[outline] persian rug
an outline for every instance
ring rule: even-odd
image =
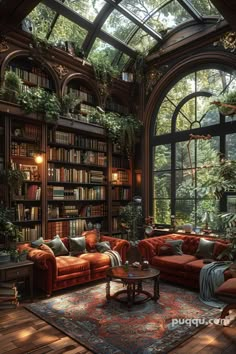
[[[199,301],[199,293],[161,282],[160,287],[160,298],[156,303],[151,300],[143,304],[134,305],[129,311],[126,305],[113,300],[106,302],[106,286],[104,282],[99,284],[76,290],[44,300],[30,304],[26,304],[25,308],[74,339],[95,353],[100,354],[143,354],[166,353],[197,332],[210,319],[219,318],[220,310],[208,306]],[[201,323],[196,325],[184,324],[173,324],[172,319],[199,319]],[[111,294],[118,290],[123,288],[123,284],[116,282],[111,282]],[[152,283],[146,281],[143,285],[144,289],[152,292]]]

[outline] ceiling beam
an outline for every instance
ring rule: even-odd
[[[21,22],[33,9],[36,6],[40,3],[40,0],[16,0],[12,1],[6,0],[1,0],[0,3],[0,30],[2,34],[3,34],[19,26]]]
[[[231,27],[233,31],[236,31],[236,23],[235,19],[236,7],[236,1],[234,0],[211,0],[212,3],[218,10]]]

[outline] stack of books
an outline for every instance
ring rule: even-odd
[[[4,309],[15,308],[17,307],[19,303],[18,300],[18,293],[16,285],[14,282],[0,282],[0,309]]]

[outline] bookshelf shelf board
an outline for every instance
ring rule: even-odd
[[[41,203],[41,200],[31,199],[14,199],[14,202],[17,203],[30,203],[37,204]]]
[[[107,200],[105,199],[88,199],[84,200],[68,199],[50,199],[49,201],[48,199],[48,204],[55,203],[68,203],[68,202],[72,204],[77,203],[90,203],[94,204],[96,202],[104,202]]]
[[[100,182],[92,183],[76,182],[66,182],[52,181],[48,181],[48,185],[70,185],[91,186],[91,187],[94,186],[105,186],[108,184],[104,183],[98,183]]]
[[[131,185],[129,184],[125,184],[121,183],[117,184],[113,183],[112,186],[112,188],[122,187],[131,188]]]
[[[20,221],[14,221],[14,224],[19,225],[27,225],[31,224],[29,225],[37,224],[41,224],[41,220],[24,220]]]
[[[33,180],[24,180],[24,183],[37,185],[41,185],[42,183],[42,181],[38,180],[37,181]]]
[[[11,138],[12,141],[22,143],[30,143],[36,145],[37,145],[41,142],[40,141],[39,139],[35,139],[30,137],[20,136],[16,136],[12,135]]]
[[[48,160],[48,163],[56,164],[60,165],[58,164],[65,166],[65,165],[68,166],[74,166],[78,167],[79,166],[84,168],[85,169],[91,168],[102,169],[106,169],[107,167],[107,165],[88,164],[82,163],[75,163],[63,161],[57,160]]]
[[[106,216],[94,216],[88,217],[82,216],[66,217],[52,218],[48,219],[48,222],[65,221],[76,220],[83,220],[87,219],[85,220],[96,219],[103,219],[108,216],[104,215]]]

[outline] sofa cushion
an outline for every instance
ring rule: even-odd
[[[98,241],[99,243],[100,239],[96,229],[94,229],[92,230],[84,231],[82,234],[83,237],[84,235],[86,242],[86,248],[88,252],[96,250],[95,246]]]
[[[55,256],[69,255],[68,254],[69,252],[67,248],[66,248],[59,235],[56,235],[52,240],[45,242],[46,245],[50,247],[53,251]]]
[[[82,237],[70,237],[69,240],[70,254],[73,256],[79,255],[85,253],[87,253],[86,246],[86,241],[84,236],[80,236]]]
[[[78,257],[81,259],[83,259],[89,262],[90,266],[91,269],[98,268],[105,266],[110,266],[110,257],[107,255],[103,253],[95,252],[96,253],[91,253],[83,254]]]
[[[182,249],[183,240],[179,239],[181,240],[171,240],[167,239],[166,242],[166,244],[171,245],[173,252],[174,255],[181,255],[183,254]]]
[[[199,237],[193,236],[185,236],[183,241],[182,250],[184,254],[188,254],[195,255],[195,254],[197,250],[200,239]]]
[[[158,267],[159,265],[166,268],[168,271],[168,269],[172,269],[172,271],[176,269],[183,270],[186,263],[196,260],[196,257],[191,255],[187,255],[183,254],[183,255],[162,256],[154,256],[152,259],[152,265]]]
[[[200,273],[201,269],[206,265],[205,260],[206,259],[198,259],[196,260],[195,260],[185,264],[185,270],[188,272],[196,273]],[[214,261],[213,258],[212,261]]]
[[[216,259],[216,261],[221,254],[226,248],[231,246],[231,244],[229,243],[216,241],[215,244],[213,252],[214,259]],[[224,258],[220,258],[220,260],[228,260],[228,257],[226,256],[222,257]]]
[[[96,250],[101,253],[105,252],[106,251],[111,249],[109,241],[104,241],[102,242],[96,243],[95,246]]]
[[[57,268],[58,272],[58,276],[60,276],[70,274],[77,273],[89,270],[90,269],[89,262],[79,257],[67,256],[59,256],[61,257],[56,257]]]
[[[215,241],[205,240],[207,239],[201,238],[199,243],[198,248],[196,252],[196,257],[199,258],[213,258],[213,254],[215,243]]]
[[[159,243],[158,245],[157,243],[156,252],[157,256],[164,256],[173,255],[174,253],[172,245],[167,243]]]

